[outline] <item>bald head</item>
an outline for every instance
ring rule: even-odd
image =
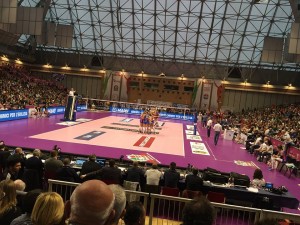
[[[110,188],[104,183],[98,180],[91,180],[85,182],[77,187],[72,194],[70,201],[70,222],[76,224],[85,225],[92,224],[99,225],[108,224],[114,216],[114,212],[113,208],[115,199],[114,195]]]

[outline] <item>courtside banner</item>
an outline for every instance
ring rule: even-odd
[[[208,155],[210,155],[205,145],[203,144],[205,143],[195,142],[190,142],[191,148],[193,154]]]
[[[29,117],[29,111],[28,109],[24,109],[22,110],[1,110],[0,113],[0,122],[4,121],[8,121],[21,119],[25,119]]]
[[[87,109],[87,105],[77,105],[77,110],[78,112],[82,111],[86,111]]]
[[[57,107],[49,107],[48,110],[49,114],[50,112],[50,115],[63,114],[65,111],[65,107],[61,106]]]
[[[145,147],[149,148],[155,139],[155,137],[142,136],[134,145],[134,146],[141,147]]]
[[[63,114],[65,111],[65,107],[63,106],[60,106],[56,107],[50,107],[49,106],[48,111],[50,114],[51,115]],[[87,105],[77,105],[77,112],[86,111],[87,109]]]
[[[194,121],[194,115],[186,115],[179,113],[173,113],[161,112],[160,111],[159,116],[163,118],[174,119],[187,120]],[[111,105],[110,110],[112,112],[114,112],[128,114],[135,114],[140,115],[143,111],[144,110],[140,110],[128,108],[125,108],[113,107]]]

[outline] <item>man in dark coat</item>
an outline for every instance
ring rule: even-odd
[[[82,168],[80,174],[80,176],[86,174],[100,170],[101,168],[100,164],[96,162],[96,154],[95,156],[94,154],[89,156],[89,160],[85,162],[82,164]],[[99,179],[100,179],[99,175],[97,174],[92,174],[89,176],[84,178],[84,180]]]
[[[176,164],[175,162],[171,162],[170,167],[170,169],[166,170],[164,174],[164,182],[166,187],[175,188],[177,188],[177,185],[180,179],[180,173],[176,171]]]

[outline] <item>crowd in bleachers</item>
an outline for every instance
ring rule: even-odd
[[[248,135],[252,135],[252,134],[265,136],[269,136],[282,141],[287,141],[292,142],[295,147],[300,148],[300,104],[289,104],[291,105],[276,106],[264,108],[265,109],[244,111],[240,113],[236,114],[232,114],[230,118],[233,122],[240,125],[241,131]],[[288,135],[292,140],[287,140]]]
[[[25,68],[10,64],[2,64],[0,67],[0,110],[18,109],[22,109],[29,105],[32,106],[48,105],[46,106],[55,105],[64,105],[65,100],[67,91],[64,87],[53,80],[44,80],[34,76],[28,71]]]

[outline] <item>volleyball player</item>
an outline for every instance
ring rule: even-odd
[[[144,133],[149,133],[149,115],[148,111],[145,111],[145,114],[143,122],[144,129]]]
[[[158,123],[159,113],[158,109],[156,108],[154,112],[153,119],[154,117],[154,127],[158,127]]]
[[[139,133],[143,133],[144,131],[143,127],[144,129],[144,122],[145,112],[142,112],[140,116],[140,122],[139,129]]]
[[[155,125],[154,126],[155,122],[154,116],[152,113],[149,117],[149,123],[150,135],[153,129],[153,134],[156,134]]]

